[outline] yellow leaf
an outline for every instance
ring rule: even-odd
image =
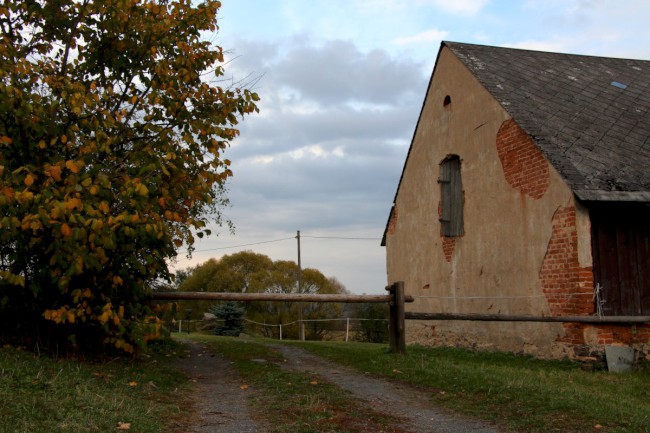
[[[117,430],[129,430],[131,427],[131,423],[119,422],[118,423]]]
[[[134,104],[138,101],[138,96],[134,95],[131,99],[131,103]]]
[[[133,387],[137,386],[137,382],[136,381],[132,381],[127,384],[132,387]]]
[[[240,389],[245,390],[249,388],[249,386],[245,384],[243,385],[242,386],[241,384]]]
[[[61,167],[57,166],[51,166],[44,172],[49,176],[53,178],[53,179],[57,181],[61,181]]]
[[[92,187],[91,185],[90,191],[91,195],[97,195],[99,191],[99,187],[97,185],[93,185]]]
[[[27,187],[29,187],[33,184],[34,180],[34,176],[32,174],[28,174],[25,178],[24,182]]]
[[[68,237],[72,235],[72,230],[68,224],[65,223],[61,225],[61,233],[64,237]]]
[[[67,314],[67,319],[69,323],[74,324],[75,322],[75,317],[74,313],[69,311]]]
[[[41,149],[45,149],[47,145],[46,146],[46,142],[44,140],[40,140],[38,144],[38,147]]]
[[[66,161],[65,165],[70,171],[74,173],[78,173],[80,171],[80,167],[72,160],[67,160],[69,161]]]
[[[63,144],[67,143],[68,139],[69,138],[65,135],[62,135],[60,138],[60,139]]]
[[[142,196],[147,196],[149,192],[148,189],[145,185],[141,184],[140,183],[136,189],[137,193]]]

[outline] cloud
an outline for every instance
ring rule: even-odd
[[[299,46],[291,50],[277,63],[274,72],[278,80],[284,85],[299,92],[303,98],[315,100],[324,105],[348,103],[352,101],[361,101],[377,104],[395,104],[414,90],[412,82],[418,82],[422,79],[419,69],[419,64],[409,60],[399,60],[390,57],[386,51],[378,49],[365,53],[361,52],[352,42],[336,40],[325,42],[321,47]]]
[[[477,15],[481,10],[490,0],[456,0],[452,1],[446,0],[419,0],[418,4],[429,4],[434,5],[445,11],[453,14],[466,15]]]
[[[449,32],[441,30],[434,29],[430,29],[416,34],[415,35],[394,39],[392,42],[398,45],[405,45],[417,43],[422,43],[439,42],[445,39],[449,34]]]
[[[261,97],[260,114],[247,117],[239,126],[241,134],[224,156],[231,160],[234,175],[228,184],[228,195],[232,206],[224,212],[235,223],[237,237],[225,236],[204,242],[196,249],[209,249],[211,245],[239,244],[280,238],[301,229],[304,234],[332,236],[371,237],[377,240],[326,244],[305,239],[305,248],[312,242],[312,266],[340,279],[352,291],[382,290],[385,284],[384,251],[379,245],[413,129],[417,119],[428,80],[420,63],[390,55],[383,49],[364,51],[350,41],[335,40],[314,44],[307,38],[291,37],[276,41],[236,41],[237,50],[230,54],[234,60],[228,65],[229,73],[236,77],[246,76],[251,72],[260,77],[255,87]],[[253,248],[276,259],[294,259],[295,245],[290,243]],[[369,266],[365,283],[358,276],[352,277],[366,262]]]
[[[565,41],[553,40],[524,40],[513,43],[507,42],[501,45],[504,47],[515,48],[539,51],[556,52],[562,52],[567,51],[567,45]]]

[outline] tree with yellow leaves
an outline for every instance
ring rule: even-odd
[[[52,347],[66,341],[84,350],[110,346],[129,352],[158,334],[159,323],[144,304],[154,280],[171,278],[167,260],[174,258],[181,247],[191,249],[195,236],[208,235],[208,215],[221,225],[220,207],[227,201],[222,185],[232,174],[222,152],[238,134],[237,123],[244,115],[257,111],[258,96],[248,89],[223,85],[223,49],[202,39],[203,33],[217,31],[218,0],[1,0],[0,25],[3,40],[0,44],[0,332],[5,340],[14,339]]]

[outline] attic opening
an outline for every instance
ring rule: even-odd
[[[451,102],[451,97],[448,95],[446,95],[443,101],[443,107],[448,108],[450,108]]]
[[[441,234],[446,237],[460,236],[464,234],[463,211],[463,200],[461,174],[461,161],[459,155],[449,155],[440,163],[440,176],[438,182],[440,186],[441,195],[439,220],[441,224]]]

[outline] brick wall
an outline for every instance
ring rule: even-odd
[[[551,314],[555,316],[570,316],[589,315],[595,313],[595,307],[593,299],[593,273],[591,267],[581,268],[579,262],[575,206],[557,208],[552,219],[552,232],[539,273],[539,278],[543,291],[546,296]],[[566,335],[561,341],[574,344],[584,344],[583,325],[569,323],[564,325]]]
[[[453,252],[455,247],[456,237],[449,237],[445,236],[442,232],[442,225],[440,231],[440,236],[443,253],[445,258],[446,262],[450,263],[453,256]],[[442,203],[443,202],[439,201],[438,208],[438,218],[440,219],[442,216]]]
[[[542,197],[548,188],[550,183],[548,163],[531,138],[519,126],[513,119],[503,122],[497,134],[496,145],[498,153],[507,182],[514,188],[534,199],[538,199]]]

